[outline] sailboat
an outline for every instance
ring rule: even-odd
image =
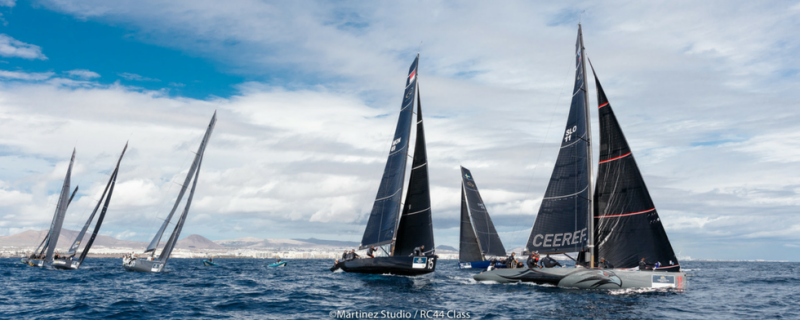
[[[78,190],[77,185],[71,196],[69,192],[70,188],[71,175],[75,157],[76,150],[74,148],[73,151],[57,204],[54,216],[49,230],[45,237],[33,254],[26,258],[21,259],[22,263],[32,266],[41,267],[52,264],[56,255],[55,250],[66,213],[68,207]]]
[[[394,137],[378,191],[359,249],[378,247],[384,255],[373,258],[354,259],[338,262],[331,270],[341,269],[346,272],[378,274],[417,275],[434,272],[437,258],[434,252],[434,242],[431,213],[430,190],[428,176],[427,158],[417,72],[418,68],[419,55],[417,55],[408,72],[404,95]],[[414,97],[417,101],[416,134],[415,149],[413,155],[409,154],[410,131],[413,124]],[[407,190],[404,187],[406,166],[409,155],[413,158]],[[406,190],[405,202],[401,202],[402,193]]]
[[[127,271],[150,272],[162,272],[175,246],[188,214],[195,191],[203,158],[204,152],[216,122],[216,111],[211,119],[191,166],[171,211],[154,237],[144,252],[141,256],[127,256],[123,258],[123,266]],[[188,187],[191,181],[191,188],[183,211],[175,224],[173,231],[161,252],[159,256],[155,256],[157,247],[164,233],[175,213]]]
[[[104,190],[94,209],[71,246],[67,254],[57,259],[53,260],[52,265],[54,268],[67,270],[78,269],[86,257],[99,231],[104,219],[110,203],[121,161],[129,144],[127,142],[124,148]],[[90,225],[99,209],[100,211],[95,227],[88,241],[84,247],[78,259],[73,259]],[[99,208],[102,203],[102,209]]]
[[[459,251],[459,268],[464,269],[478,268],[483,269],[488,268],[491,262],[485,256],[505,257],[506,252],[482,199],[475,181],[470,170],[461,166],[462,181],[460,242]]]
[[[576,268],[539,268],[490,270],[474,276],[477,281],[518,282],[531,282],[570,288],[597,289],[655,288],[672,288],[684,290],[687,276],[682,272],[632,154],[600,83],[595,74],[600,118],[600,157],[596,188],[592,197],[592,165],[591,132],[587,90],[585,80],[586,68],[581,26],[579,25],[576,47],[576,70],[572,101],[565,131],[556,163],[537,217],[526,245],[526,253],[559,254],[578,252]],[[599,257],[604,268],[595,268]],[[641,259],[645,271],[639,268]]]

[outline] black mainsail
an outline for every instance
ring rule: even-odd
[[[480,261],[484,260],[484,256],[482,252],[474,229],[469,214],[468,206],[463,184],[462,183],[461,202],[461,218],[460,233],[459,256],[459,262],[467,262]]]
[[[540,209],[525,248],[530,252],[551,253],[578,252],[589,246],[590,229],[589,225],[592,163],[591,158],[591,131],[589,122],[588,99],[585,78],[584,49],[581,29],[579,25],[576,47],[576,67],[573,94],[567,124],[553,172],[541,204]]]
[[[636,268],[641,258],[650,263],[660,262],[662,267],[658,270],[680,271],[679,264],[650,195],[625,137],[593,68],[597,90],[600,131],[600,149],[598,173],[595,191],[595,223],[597,256],[612,262],[618,268]]]
[[[469,235],[464,240],[465,233],[473,233],[472,237],[478,238],[481,257],[476,260],[464,260],[462,259],[473,256],[469,253],[466,257],[459,256],[459,260],[463,262],[470,261],[484,261],[486,255],[497,256],[506,256],[506,251],[501,241],[494,225],[490,217],[480,194],[474,178],[469,169],[461,167],[462,185],[462,197],[467,201],[462,201],[462,229],[461,234],[462,238],[462,242],[469,242]],[[467,219],[471,218],[471,222],[464,223],[463,218],[463,213],[465,210],[469,213]],[[472,228],[469,230],[464,230],[468,225]]]
[[[415,148],[414,153],[406,198],[398,227],[397,235],[393,249],[393,255],[406,256],[412,253],[415,247],[424,246],[426,252],[434,249],[434,243],[432,223],[430,193],[426,147],[421,106],[421,100],[419,90],[417,90],[417,119]]]
[[[416,74],[419,55],[409,68],[406,86],[394,137],[376,198],[362,239],[360,248],[390,244],[395,238],[402,195],[403,191],[408,153],[409,141],[417,79]]]
[[[90,216],[71,246],[66,256],[73,256],[78,249],[86,233],[98,210],[100,211],[95,227],[78,260],[78,266],[80,266],[87,255],[97,235],[104,220],[113,192],[121,161],[128,147],[128,143],[126,143],[106,186],[102,194]],[[100,209],[101,203],[102,205],[102,209]]]

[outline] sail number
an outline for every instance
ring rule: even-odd
[[[395,151],[398,144],[402,141],[402,137],[399,137],[392,142],[392,146],[390,152],[394,152]]]
[[[573,127],[566,130],[564,140],[566,142],[571,141],[572,135],[574,133],[577,131],[577,126],[573,126]]]

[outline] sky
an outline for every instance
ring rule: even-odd
[[[470,169],[506,248],[523,246],[534,221],[556,157],[569,106],[577,23],[582,23],[586,49],[627,138],[678,257],[714,259],[759,259],[800,261],[800,106],[799,1],[662,1],[644,3],[620,1],[537,2],[433,1],[376,2],[368,1],[122,1],[0,0],[0,236],[48,228],[73,147],[78,149],[72,181],[81,187],[66,216],[64,227],[79,230],[99,197],[126,141],[130,142],[101,234],[148,242],[170,209],[213,112],[219,119],[206,151],[193,205],[182,235],[199,234],[213,240],[247,237],[360,241],[377,189],[394,131],[409,65],[420,52],[419,81],[425,116],[435,243],[457,247],[460,203],[460,165]],[[590,79],[590,105],[596,105],[595,87]],[[594,136],[598,138],[596,112],[592,110]]]

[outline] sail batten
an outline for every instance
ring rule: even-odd
[[[419,57],[417,56],[409,69],[404,95],[398,119],[394,136],[378,190],[361,242],[360,249],[372,246],[378,246],[390,243],[396,238],[396,231],[400,217],[402,192],[404,184],[413,112],[414,99],[416,92],[416,74]]]
[[[591,135],[587,103],[582,34],[579,26],[575,50],[576,67],[573,94],[568,117],[555,165],[532,230],[526,245],[527,251],[545,253],[578,252],[589,245],[589,228],[591,193]]]

